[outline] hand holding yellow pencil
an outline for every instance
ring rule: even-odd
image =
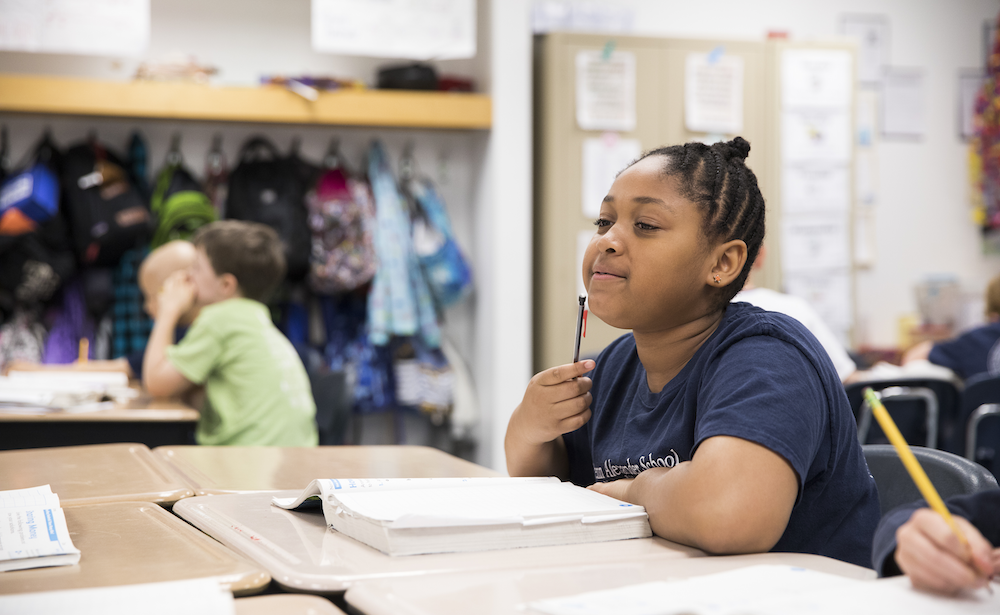
[[[962,547],[965,561],[971,564],[973,559],[970,545],[966,536],[961,530],[940,496],[916,458],[892,419],[878,397],[871,388],[865,388],[864,396],[880,426],[896,450],[903,464],[931,509],[940,515],[954,533]]]

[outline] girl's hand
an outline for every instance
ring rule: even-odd
[[[619,479],[609,482],[597,482],[587,487],[587,488],[619,500],[632,503],[628,496],[628,491],[634,479]]]
[[[995,553],[992,546],[970,522],[960,516],[953,517],[969,543],[969,554],[941,515],[927,508],[923,508],[916,511],[906,523],[899,527],[896,534],[897,540],[896,561],[902,571],[909,576],[914,588],[946,594],[955,594],[961,590],[984,587],[992,575],[996,572]]]
[[[592,399],[590,392],[592,380],[581,376],[596,367],[594,360],[587,360],[559,366],[537,373],[530,381],[521,403],[514,411],[509,427],[523,444],[537,445],[553,441],[561,435],[576,430],[587,422],[591,416],[590,406]]]

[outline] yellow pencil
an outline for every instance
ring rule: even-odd
[[[79,349],[78,362],[82,364],[88,362],[89,352],[89,340],[85,337],[80,339],[79,345]]]
[[[970,549],[968,541],[955,522],[940,496],[915,457],[892,419],[879,399],[871,388],[865,388],[864,395],[883,431],[895,448],[903,464],[931,509],[941,515],[953,531],[968,554]]]

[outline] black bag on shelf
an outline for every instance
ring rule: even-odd
[[[421,63],[408,64],[384,67],[379,69],[377,75],[377,89],[429,90],[438,90],[438,76],[433,66]]]
[[[146,203],[130,180],[122,160],[95,140],[91,140],[68,149],[62,160],[62,178],[65,212],[70,228],[75,252],[80,263],[87,266],[114,266],[125,251],[148,239],[151,229],[151,215]]]
[[[236,168],[231,172],[225,213],[228,218],[264,223],[276,230],[284,245],[288,279],[301,280],[308,272],[311,241],[305,198],[308,187],[306,182],[310,175],[297,156],[283,157],[271,141],[263,137],[257,136],[250,139],[242,146]]]

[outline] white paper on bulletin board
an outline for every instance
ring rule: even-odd
[[[687,129],[693,132],[737,134],[743,131],[743,101],[744,63],[742,57],[730,55],[723,55],[721,48],[708,54],[688,54],[686,59],[685,80],[685,121]]]
[[[641,143],[635,139],[621,139],[613,132],[600,138],[589,138],[584,140],[582,150],[582,212],[585,217],[596,219],[600,213],[601,204],[619,172],[641,155]]]
[[[925,120],[924,115],[925,97],[924,70],[917,68],[894,68],[885,70],[883,82],[881,124],[883,135],[899,137],[923,137],[925,130]]]
[[[470,58],[476,55],[476,0],[312,0],[312,48],[319,52],[378,57],[406,58],[420,60]]]
[[[853,78],[852,69],[852,59],[850,53],[844,50],[820,50],[796,49],[784,51],[782,55],[782,103],[785,108],[837,108],[848,109],[850,105]]]
[[[582,271],[586,249],[595,234],[595,231],[579,231],[577,234],[576,251],[576,263],[575,274],[577,282],[577,296],[583,295],[587,295],[586,289],[584,285]]]
[[[844,344],[848,345],[848,333],[853,323],[852,302],[852,292],[849,270],[845,268],[796,273],[785,273],[784,278],[784,290],[789,294],[800,297],[807,301]]]
[[[819,210],[846,212],[850,206],[850,179],[849,170],[846,165],[834,165],[830,164],[810,165],[787,165],[782,172],[782,211],[786,214]]]
[[[805,272],[813,270],[846,268],[850,265],[848,216],[844,213],[813,213],[806,215],[796,215],[786,214],[782,220],[782,267],[784,272]]]
[[[807,162],[846,163],[850,160],[851,154],[852,129],[850,125],[850,115],[848,110],[804,109],[806,110],[787,110],[782,113],[782,156],[785,164]]]
[[[636,60],[632,52],[616,51],[609,54],[602,51],[581,51],[576,54],[576,117],[579,127],[584,130],[595,130],[629,132],[634,130],[636,125]]]
[[[150,28],[150,0],[0,0],[0,49],[18,51],[96,55],[135,55],[145,51],[149,44]]]

